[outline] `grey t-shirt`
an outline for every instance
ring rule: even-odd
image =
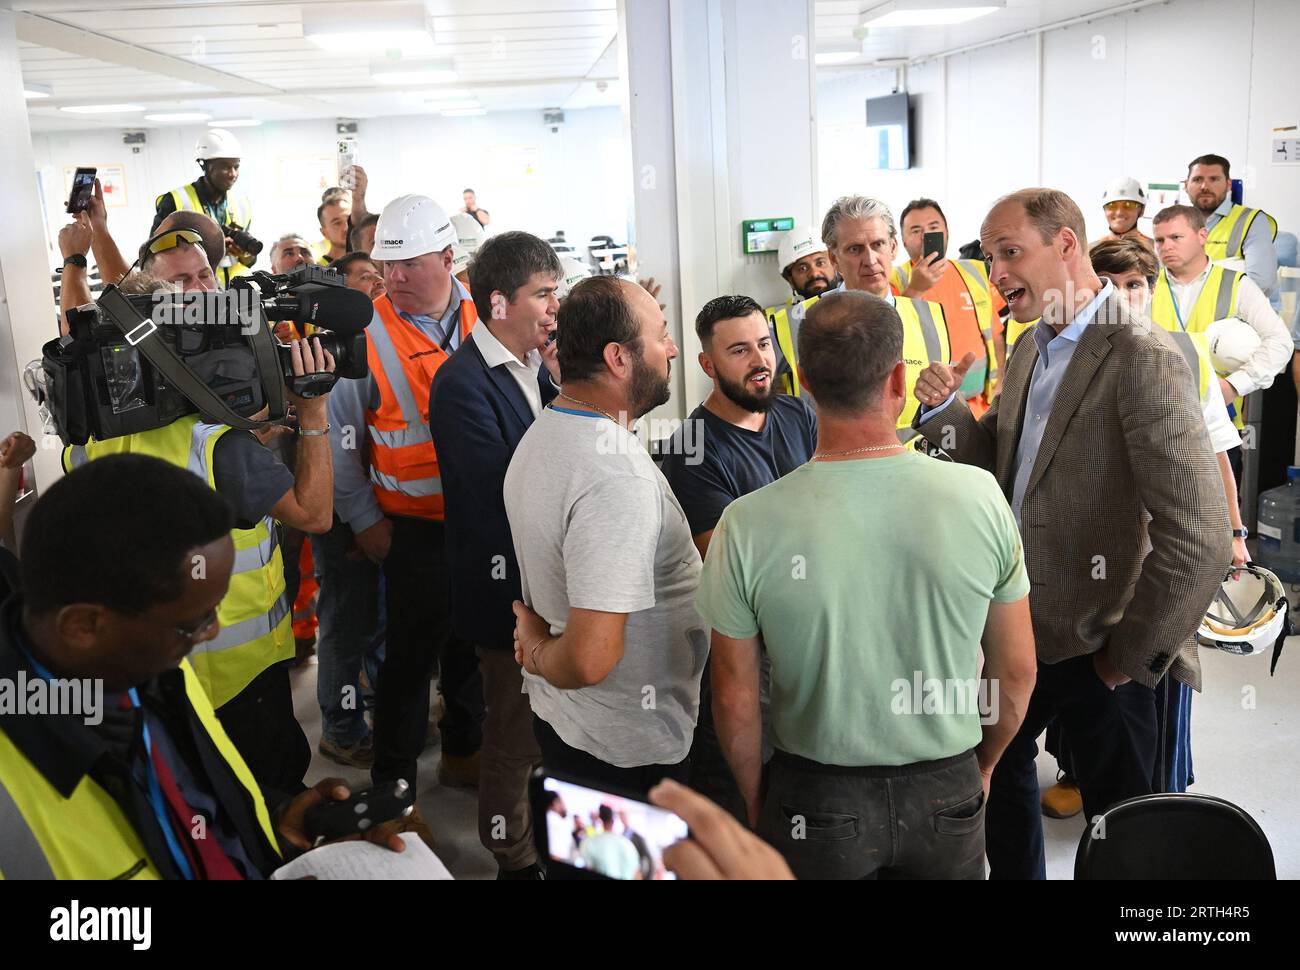
[[[628,614],[622,659],[599,685],[574,690],[559,689],[525,671],[523,676],[532,709],[567,744],[616,767],[677,763],[687,758],[698,714],[701,675],[708,652],[707,632],[693,604],[702,565],[685,516],[664,479],[637,438],[607,418],[546,408],[524,436],[512,459],[504,483],[504,498],[519,566],[524,600],[549,623],[553,636],[564,632],[571,608]]]
[[[249,432],[233,429],[221,436],[213,451],[213,473],[216,489],[234,508],[237,528],[253,528],[294,485],[294,474],[272,451]]]

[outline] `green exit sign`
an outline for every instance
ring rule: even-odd
[[[779,247],[779,234],[795,229],[795,220],[791,217],[782,217],[754,220],[745,220],[742,224],[742,238],[745,255],[766,252],[775,252]]]

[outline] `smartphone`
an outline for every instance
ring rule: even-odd
[[[533,814],[533,829],[539,855],[546,860],[547,879],[595,880],[663,880],[676,878],[663,864],[664,849],[690,835],[686,824],[678,815],[645,801],[644,796],[624,791],[617,791],[583,780],[549,772],[538,768],[530,782],[530,798]]]
[[[339,186],[350,189],[355,188],[353,180],[348,170],[351,166],[358,164],[357,147],[357,139],[349,138],[338,139],[337,152],[337,177]]]
[[[78,167],[74,175],[72,186],[66,210],[68,214],[75,214],[87,210],[94,191],[94,185],[97,169],[93,167]]]
[[[945,247],[945,240],[943,232],[925,232],[923,239],[923,248],[922,261],[924,262],[932,253],[937,255],[940,261],[942,260]]]
[[[304,817],[304,828],[315,845],[367,832],[375,826],[410,814],[414,808],[414,793],[404,779],[378,785],[364,791],[354,792],[346,800],[322,802],[308,809]]]

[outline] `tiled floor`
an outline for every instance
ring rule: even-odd
[[[1191,791],[1220,796],[1241,806],[1260,824],[1272,845],[1280,878],[1300,878],[1300,822],[1297,753],[1300,749],[1300,638],[1290,638],[1275,677],[1268,677],[1268,658],[1239,658],[1203,649],[1205,690],[1193,702],[1192,742],[1196,782]],[[457,879],[495,878],[496,864],[478,840],[475,791],[440,787],[436,779],[439,750],[435,744],[421,756],[419,807],[435,836],[440,857]],[[1082,815],[1066,820],[1044,819],[1048,875],[1052,879],[1071,879],[1075,852],[1084,826]],[[316,669],[314,662],[293,673],[295,708],[314,749],[320,733],[320,717],[315,695]],[[368,773],[339,766],[315,753],[307,781],[313,782],[332,774],[360,787],[368,784]],[[1055,762],[1047,755],[1039,754],[1040,784],[1047,786],[1055,780]]]

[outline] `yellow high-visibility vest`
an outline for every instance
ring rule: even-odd
[[[1023,323],[1016,320],[1014,316],[1008,315],[1005,324],[1005,338],[1008,356],[1021,335],[1036,325],[1041,318]]]
[[[966,400],[978,397],[982,392],[991,402],[999,377],[997,355],[994,342],[993,303],[990,284],[984,264],[978,260],[959,259],[952,262],[962,279],[971,298],[986,353],[985,362],[976,361],[968,373],[961,394]],[[909,285],[913,267],[913,263],[909,260],[893,268],[890,283],[901,294]],[[949,328],[954,324],[948,320]]]
[[[165,196],[170,195],[177,211],[186,210],[212,215],[205,207],[199,197],[195,185],[191,183],[158,196],[155,201],[155,209]],[[247,230],[251,219],[251,208],[247,199],[233,197],[227,195],[224,219],[224,225],[237,225]],[[221,267],[211,267],[223,286],[228,286],[231,278],[251,272],[251,268],[236,260],[232,265]]]
[[[1179,313],[1166,270],[1162,268],[1155,284],[1151,302],[1151,317],[1156,324],[1173,333],[1184,332],[1202,335],[1214,321],[1236,315],[1240,283],[1245,274],[1213,264],[1191,311],[1181,322]],[[1233,402],[1233,423],[1239,430],[1244,429],[1242,414],[1245,399],[1238,397]],[[1228,375],[1220,373],[1220,378]]]
[[[1178,331],[1171,334],[1175,344],[1183,355],[1192,373],[1196,377],[1198,386],[1198,398],[1203,405],[1210,399],[1210,382],[1217,379],[1210,354],[1208,342],[1204,334]]]
[[[1256,218],[1262,216],[1270,224],[1272,238],[1276,239],[1278,228],[1276,220],[1262,210],[1249,208],[1242,205],[1234,205],[1228,213],[1217,222],[1209,232],[1205,246],[1205,250],[1211,261],[1217,263],[1225,259],[1239,259],[1244,257],[1243,247],[1246,235]]]
[[[900,297],[895,297],[895,306],[903,325],[903,358],[907,366],[907,391],[906,402],[896,426],[909,437],[913,436],[912,421],[920,405],[913,393],[919,374],[931,363],[949,361],[951,351],[946,320],[942,307],[936,302]],[[797,345],[798,325],[806,311],[820,298],[814,297],[799,304],[800,311],[794,314],[783,307],[769,309],[769,318],[778,344],[792,369],[786,392],[801,397],[797,374]]]
[[[238,695],[257,676],[272,665],[295,656],[291,609],[288,603],[281,550],[275,536],[275,522],[268,515],[252,529],[233,529],[231,535],[235,548],[235,561],[228,590],[216,611],[221,628],[216,638],[196,646],[189,659],[214,708],[218,709]],[[124,453],[147,454],[196,473],[215,489],[212,455],[219,438],[230,429],[228,425],[202,423],[197,415],[189,415],[161,428],[64,449],[64,467],[67,472],[97,458]]]
[[[158,879],[162,876],[147,854],[142,841],[113,797],[88,774],[66,798],[0,729],[0,877],[7,879],[75,879],[79,880]],[[181,661],[186,697],[199,722],[242,787],[247,791],[261,834],[272,853],[279,858],[278,844],[264,797],[250,770],[222,727],[188,660]]]

